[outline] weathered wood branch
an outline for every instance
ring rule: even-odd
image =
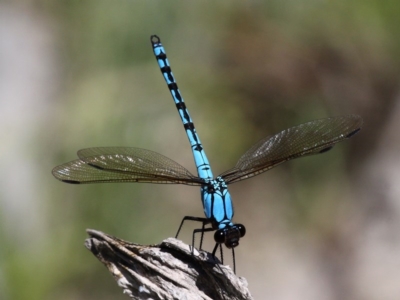
[[[85,240],[85,245],[108,269],[122,288],[132,299],[238,299],[252,299],[245,279],[237,277],[229,267],[222,265],[208,252],[195,250],[193,255],[190,251],[191,247],[176,239],[170,238],[164,240],[161,244],[148,246],[131,243],[108,235],[99,231],[88,229],[87,233],[91,237]]]

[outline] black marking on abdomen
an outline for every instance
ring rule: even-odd
[[[192,148],[197,151],[202,151],[203,149],[202,145],[200,144],[196,144],[196,146]]]
[[[159,59],[164,60],[164,62],[167,57],[165,53],[163,52],[159,52],[161,53],[157,55],[156,58]]]
[[[171,73],[171,70],[170,66],[167,65],[163,67],[162,66],[161,71],[164,73]]]
[[[176,103],[176,108],[179,110],[185,110],[187,109],[186,106],[184,102],[178,102],[180,103]]]
[[[189,123],[185,123],[184,126],[185,130],[189,130],[193,132],[194,134],[194,128],[195,130],[194,124],[191,122],[187,122]]]
[[[171,90],[177,91],[178,89],[178,87],[176,83],[174,82],[172,82],[168,84],[168,88]]]
[[[184,123],[184,127],[186,131],[188,130],[192,132],[193,139],[195,140],[197,146],[201,146],[198,140],[198,137],[193,123],[191,122],[186,122],[188,123]],[[184,110],[185,114],[185,119],[186,117],[188,121],[190,119],[188,114],[186,110]],[[192,148],[196,150],[198,149]]]
[[[180,94],[180,92],[178,88],[176,83],[170,83],[172,84],[168,84],[168,88],[169,86],[170,91],[174,91],[175,93],[176,94],[172,96],[177,99],[180,102],[184,101],[183,100]]]
[[[171,70],[169,66],[161,68],[161,72],[162,70],[163,74],[167,74],[168,78],[169,81],[171,82],[175,82],[175,80],[171,72]],[[163,69],[167,69],[167,71],[166,71]]]

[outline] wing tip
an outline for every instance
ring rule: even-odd
[[[345,138],[350,138],[356,134],[362,129],[360,128],[362,127],[358,128],[354,130],[345,136],[347,137]]]
[[[62,182],[70,184],[80,184],[81,182],[73,180],[61,179]]]
[[[329,146],[328,146],[324,148],[318,152],[319,154],[327,152],[331,150],[334,146],[335,145],[331,145]]]

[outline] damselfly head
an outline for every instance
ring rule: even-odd
[[[234,248],[239,245],[239,242],[240,238],[244,236],[246,232],[244,225],[240,224],[234,224],[234,225],[220,229],[215,232],[214,237],[215,242],[220,244],[224,243],[227,248]]]

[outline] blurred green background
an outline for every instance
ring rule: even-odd
[[[149,149],[170,157],[195,173],[191,151],[179,118],[152,52],[149,35],[159,35],[167,52],[173,71],[216,175],[233,166],[238,158],[259,139],[300,123],[323,117],[356,113],[364,117],[365,125],[359,134],[325,154],[293,161],[251,179],[230,186],[236,212],[234,221],[246,224],[247,232],[236,252],[238,274],[248,280],[250,290],[256,299],[333,299],[400,299],[400,136],[400,2],[392,0],[324,1],[132,1],[55,1],[37,0],[33,1],[1,1],[0,6],[0,163],[0,299],[127,299],[108,272],[84,247],[85,228],[93,228],[139,244],[152,244],[174,235],[183,215],[203,216],[198,188],[172,185],[128,184],[70,185],[59,182],[51,174],[52,167],[76,158],[77,149],[99,146],[131,146]],[[190,244],[192,226],[188,225],[179,237]],[[208,250],[212,249],[212,235],[208,235]]]

